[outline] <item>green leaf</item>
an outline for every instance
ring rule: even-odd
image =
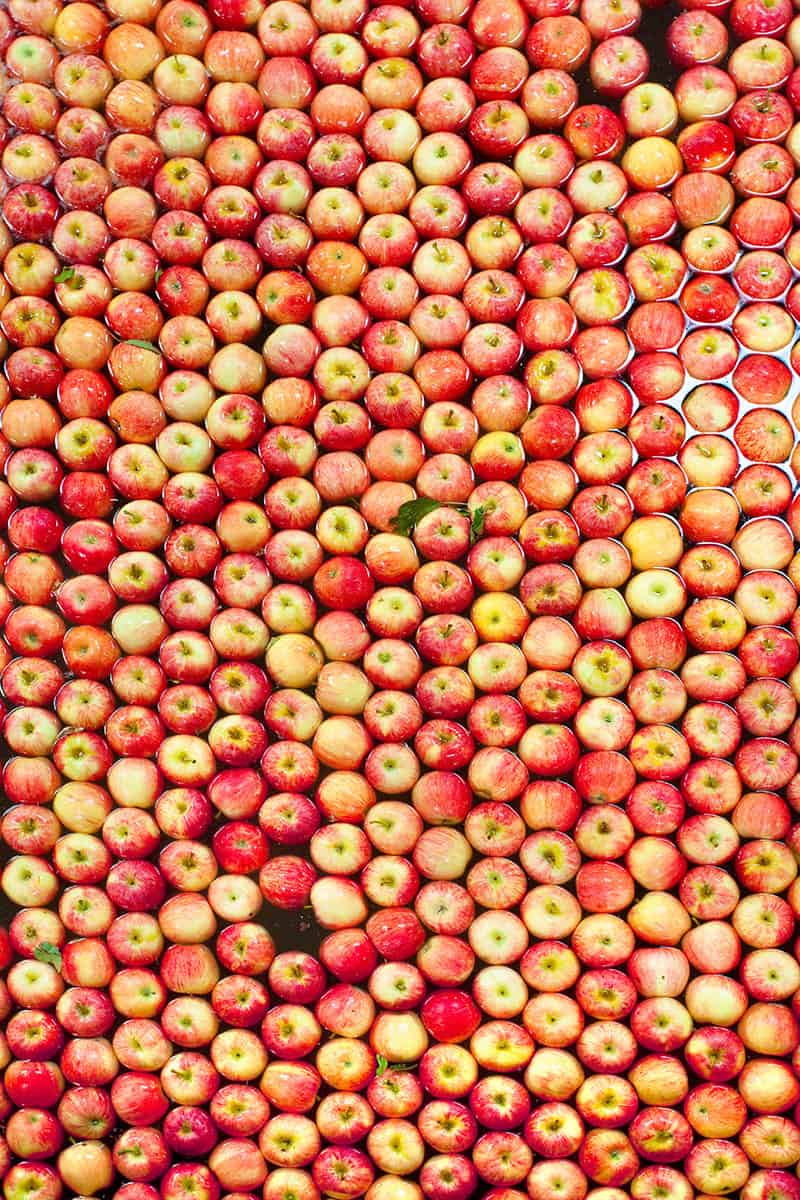
[[[132,345],[152,352],[158,354],[160,353],[159,348],[150,341],[138,339],[126,339],[125,344]]]
[[[420,497],[414,500],[403,503],[393,519],[392,524],[396,532],[405,536],[410,536],[416,526],[423,518],[442,506],[441,502],[430,498]]]
[[[34,958],[38,961],[54,966],[57,970],[61,971],[62,961],[62,957],[60,949],[51,943],[47,942],[42,942],[34,949]]]
[[[388,1072],[392,1073],[397,1072],[411,1071],[416,1069],[418,1063],[410,1062],[391,1063],[382,1055],[377,1055],[377,1063],[376,1076],[379,1077]]]
[[[473,543],[483,534],[485,525],[486,514],[486,510],[484,506],[478,506],[474,511],[472,515],[470,534],[470,541]]]
[[[66,282],[73,278],[75,274],[75,268],[72,266],[67,266],[58,273],[55,278],[55,283],[61,283]]]

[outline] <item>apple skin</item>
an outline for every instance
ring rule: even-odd
[[[245,0],[110,0],[107,6],[12,0],[0,23],[8,84],[3,102],[0,315],[2,703],[6,933],[0,933],[1,1170],[6,1196],[114,1193],[117,1200],[286,1200],[445,1200],[479,1194],[498,1200],[741,1193],[743,1200],[797,1199],[798,1032],[799,782],[796,446],[788,410],[800,300],[797,184],[800,28],[788,0],[688,7],[666,29],[674,86],[648,82],[647,6],[591,0],[417,0],[413,5]],[[596,95],[578,94],[584,68]]]

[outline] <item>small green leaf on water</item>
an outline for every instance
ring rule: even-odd
[[[34,958],[38,961],[54,966],[59,971],[62,965],[62,957],[60,949],[51,943],[47,942],[42,942],[34,949]]]
[[[472,517],[470,535],[470,539],[473,543],[483,534],[484,530],[486,515],[486,509],[482,506],[478,506],[473,512]]]
[[[75,268],[72,266],[67,266],[58,273],[55,278],[55,283],[61,283],[69,281],[75,274]]]
[[[158,347],[149,341],[137,339],[126,339],[125,344],[131,345],[148,350],[154,353],[160,353]]]

